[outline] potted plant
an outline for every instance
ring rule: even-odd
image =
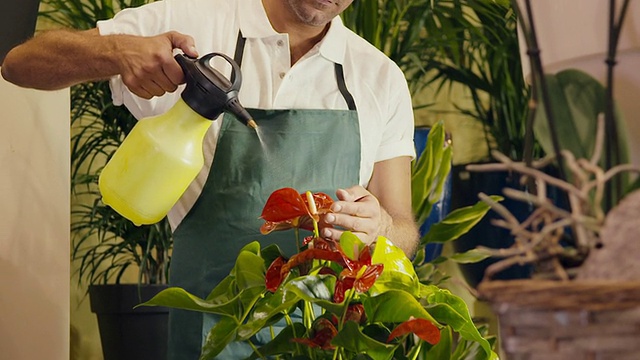
[[[336,242],[321,238],[317,230],[320,215],[328,212],[333,201],[326,193],[298,193],[296,189],[284,188],[275,191],[267,201],[261,215],[265,222],[261,228],[262,233],[292,229],[300,251],[287,260],[274,244],[261,249],[257,241],[246,245],[241,251],[230,274],[214,288],[206,299],[199,298],[180,288],[169,288],[142,305],[149,306],[165,306],[216,314],[222,319],[210,330],[200,359],[212,359],[231,342],[247,343],[253,350],[252,358],[277,357],[303,359],[363,359],[420,358],[459,359],[465,356],[482,359],[496,359],[491,343],[482,336],[474,324],[463,301],[446,290],[421,283],[410,260],[386,238],[380,236],[374,245],[366,245],[348,231]],[[264,329],[268,329],[280,322],[286,322],[285,327],[265,344],[254,344],[252,337]],[[299,229],[312,229],[313,233],[301,242]],[[454,342],[454,333],[461,338]]]
[[[367,353],[375,359],[409,355],[417,358],[460,359],[485,358],[492,355],[493,338],[487,335],[487,326],[474,324],[464,302],[456,296],[438,287],[446,277],[439,273],[437,268],[443,257],[430,262],[425,255],[426,244],[451,241],[477,223],[490,208],[481,201],[474,206],[454,211],[441,222],[434,224],[422,241],[418,253],[411,262],[385,238],[379,238],[375,246],[365,246],[353,234],[346,234],[339,244],[317,237],[317,223],[319,215],[327,212],[333,200],[325,194],[299,194],[295,189],[285,188],[273,193],[264,208],[262,233],[293,228],[292,240],[299,244],[300,252],[287,260],[274,245],[261,248],[257,242],[249,244],[242,250],[230,275],[215,287],[206,299],[196,297],[180,288],[168,288],[143,306],[166,306],[217,314],[223,318],[219,326],[212,329],[203,348],[202,359],[212,358],[231,342],[246,342],[255,349],[255,357],[274,356],[323,358],[334,355],[344,359],[357,358],[357,353]],[[414,167],[414,202],[417,219],[427,217],[447,175],[449,162],[441,161],[452,148],[443,146],[446,141],[443,123],[438,123],[430,132],[423,155]],[[284,316],[289,326],[262,348],[251,342],[251,337],[263,329],[268,329]],[[381,335],[391,336],[394,326],[399,326],[398,332],[417,332],[424,340],[406,338],[389,344]],[[453,256],[454,261],[473,261],[484,258],[465,253],[465,257]],[[301,242],[301,229],[315,231]],[[361,321],[347,324],[344,320],[356,317]],[[442,334],[438,345],[434,345],[437,333]],[[294,312],[306,314],[301,317],[290,316]],[[437,332],[428,322],[436,322]],[[406,323],[412,316],[419,320]],[[403,306],[408,310],[394,313]]]
[[[623,2],[619,14],[615,13],[615,1],[610,3],[608,80],[606,86],[597,86],[591,77],[572,71],[545,76],[539,56],[531,4],[525,0],[526,11],[522,11],[514,0],[514,6],[521,14],[522,25],[532,57],[533,104],[542,103],[549,131],[535,133],[539,137],[549,136],[554,145],[553,155],[540,161],[517,162],[495,152],[500,163],[470,167],[473,171],[512,170],[535,180],[537,193],[526,193],[512,189],[504,189],[505,196],[533,205],[536,209],[525,220],[519,221],[505,208],[489,199],[484,198],[502,218],[494,224],[509,230],[517,239],[512,247],[497,249],[479,248],[488,256],[501,259],[489,267],[479,288],[481,296],[490,302],[500,321],[502,343],[507,356],[518,358],[533,356],[544,358],[586,357],[623,359],[636,357],[640,304],[640,270],[637,265],[637,215],[640,192],[617,187],[624,179],[615,184],[617,178],[628,172],[640,172],[640,168],[622,161],[624,156],[606,156],[607,152],[620,154],[619,142],[611,140],[619,135],[611,86],[619,33],[629,5],[628,1]],[[532,279],[513,281],[494,280],[493,275],[513,264],[531,264],[536,270]],[[559,135],[562,128],[579,126],[583,129],[591,124],[597,124],[595,143],[590,144],[575,134],[570,138]],[[554,185],[565,193],[569,201],[569,209],[560,208],[547,198],[546,185]],[[562,172],[557,176],[550,176],[539,169],[550,161],[557,161]],[[581,139],[581,146],[592,152],[586,157],[568,145],[576,138]],[[549,97],[560,89],[565,101],[551,101]],[[534,107],[530,118],[538,120],[535,112],[543,110]],[[590,114],[589,122],[574,120]],[[569,84],[580,86],[578,91],[571,91]]]
[[[171,230],[166,219],[156,224],[147,226],[136,226],[102,203],[97,184],[100,171],[137,121],[124,107],[117,107],[112,104],[110,88],[106,80],[75,85],[71,89],[71,168],[72,206],[71,221],[72,243],[71,247],[72,259],[77,265],[76,274],[81,285],[88,285],[89,298],[92,311],[97,314],[104,359],[166,359],[168,309],[133,309],[135,305],[148,299],[167,286],[172,244]],[[43,0],[41,17],[66,28],[87,29],[94,27],[96,21],[112,17],[117,10],[137,6],[150,1],[144,0],[94,1],[89,3],[78,0]],[[137,274],[137,279],[125,281],[127,272]]]

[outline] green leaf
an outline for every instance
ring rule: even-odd
[[[238,340],[247,340],[257,333],[265,327],[275,323],[281,318],[284,313],[290,313],[294,309],[296,304],[300,301],[300,297],[293,292],[280,289],[273,294],[267,293],[257,301],[249,313],[245,322],[238,328]]]
[[[432,286],[428,286],[430,294],[426,299],[430,305],[429,312],[438,322],[451,326],[454,330],[458,332],[463,339],[474,341],[480,344],[484,351],[483,359],[491,360],[498,359],[497,355],[493,352],[491,346],[487,340],[482,337],[472,320],[465,302],[460,298],[450,293],[449,291]]]
[[[440,200],[444,186],[451,168],[452,147],[445,144],[445,132],[443,123],[441,120],[431,128],[428,135],[424,150],[419,156],[413,167],[411,184],[412,192],[412,207],[417,223],[422,224],[428,218],[432,208],[435,203]]]
[[[402,250],[395,246],[391,241],[384,237],[378,237],[372,256],[372,264],[382,263],[384,267],[382,272],[374,284],[369,291],[373,296],[394,289],[407,291],[413,294],[417,294],[419,287],[419,279],[416,273],[413,265]]]
[[[281,257],[286,257],[278,246],[277,244],[269,244],[260,250],[260,255],[263,259],[264,260],[264,264],[271,264],[276,258]]]
[[[306,300],[331,300],[333,289],[335,286],[335,277],[330,275],[307,275],[292,280],[286,284],[286,290],[295,292],[297,294],[302,298]]]
[[[455,350],[451,356],[452,360],[468,360],[481,359],[485,357],[485,352],[481,345],[476,342],[463,339],[458,339]],[[477,325],[477,327],[479,332],[489,343],[492,349],[495,349],[496,340],[497,340],[495,336],[488,336],[488,326],[485,324]]]
[[[223,303],[213,302],[202,299],[194,295],[179,287],[170,287],[156,294],[152,299],[137,306],[162,306],[211,313],[215,313],[231,315],[235,314],[239,312],[239,307],[237,302],[231,300]]]
[[[239,289],[242,289],[254,287],[265,286],[265,272],[266,270],[263,258],[256,254],[249,251],[244,250],[238,255],[233,272],[236,277],[236,282]]]
[[[189,293],[182,288],[172,287],[162,291],[148,301],[137,306],[163,306],[188,310],[224,315],[238,319],[242,318],[243,308],[252,303],[264,293],[264,287],[255,287],[242,290],[239,294],[233,297],[223,296],[209,300],[205,300]]]
[[[606,89],[599,81],[587,73],[576,69],[567,69],[554,74],[545,75],[555,122],[556,131],[561,149],[569,150],[578,158],[590,159],[595,147],[598,115],[605,112]],[[547,104],[541,103],[537,111],[534,126],[534,134],[547,154],[555,153],[552,142],[551,131],[544,107]],[[610,148],[614,153],[614,159],[619,159],[619,163],[625,163],[629,161],[628,149],[625,123],[617,111],[615,118],[618,139],[617,143],[611,143],[611,140],[605,138],[604,149]]]
[[[336,278],[331,275],[306,275],[292,280],[286,284],[284,291],[296,294],[298,298],[311,303],[314,303],[330,312],[339,316],[343,313],[344,305],[335,303],[332,300],[333,289],[335,288]]]
[[[365,245],[356,235],[349,231],[342,232],[339,242],[341,247],[343,251],[350,259],[357,260],[359,256],[356,256]]]
[[[466,233],[482,219],[490,209],[489,205],[481,200],[474,205],[457,209],[448,214],[442,221],[431,226],[428,232],[421,238],[421,246],[431,243],[443,243],[455,240]],[[495,201],[502,201],[504,197],[498,196],[490,196]]]
[[[294,353],[299,350],[297,348],[306,346],[290,341],[294,338],[304,338],[307,334],[307,330],[302,323],[294,323],[291,325],[286,327],[271,341],[258,349],[258,353],[254,352],[247,360],[262,358],[266,356],[272,356],[281,354]]]
[[[377,296],[363,297],[363,304],[370,323],[380,322],[385,323],[400,323],[408,320],[412,317],[430,320],[435,324],[439,323],[424,308],[414,296],[404,291],[396,290],[390,290]]]
[[[235,278],[233,275],[229,275],[220,282],[214,288],[210,293],[205,300],[218,303],[230,301],[232,299],[239,293]]]
[[[381,360],[392,359],[393,354],[397,346],[383,343],[373,339],[362,333],[358,325],[352,321],[347,321],[343,326],[343,327],[333,339],[331,343],[332,345],[342,347],[348,351],[357,354],[365,353],[373,359]]]
[[[236,320],[225,316],[223,316],[210,331],[203,346],[200,360],[210,360],[215,358],[229,343],[235,339],[238,326],[239,325]]]
[[[463,264],[476,263],[491,257],[491,255],[484,251],[475,249],[472,249],[468,251],[463,253],[455,253],[448,258],[458,263]]]
[[[446,326],[440,331],[441,336],[440,341],[435,345],[430,348],[426,353],[424,360],[450,360],[452,355],[453,347],[453,337],[452,330],[450,326]]]

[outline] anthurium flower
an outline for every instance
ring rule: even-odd
[[[353,321],[359,324],[364,324],[367,318],[366,315],[365,310],[363,305],[359,303],[349,304],[345,317],[345,321]]]
[[[317,211],[311,211],[311,207],[305,193],[300,194],[294,188],[283,188],[275,191],[271,194],[264,207],[260,217],[266,221],[260,228],[261,234],[267,234],[273,231],[295,228],[303,228],[309,230],[313,230],[313,221],[320,222],[320,215],[331,212],[330,208],[333,202],[330,196],[322,192],[311,194]]]
[[[440,340],[440,330],[429,320],[417,318],[413,318],[400,324],[392,331],[387,340],[388,343],[395,338],[411,333],[414,334],[423,340],[433,345],[437,344]]]
[[[312,329],[312,333],[310,338],[295,338],[291,340],[294,342],[301,343],[313,348],[320,348],[324,350],[331,350],[335,348],[331,345],[331,341],[338,332],[332,321],[324,317],[320,317],[313,322]]]
[[[272,291],[270,292],[275,292],[282,281],[281,272],[282,266],[284,265],[285,261],[283,257],[277,257],[271,264],[267,270],[265,277],[265,283],[267,290]]]
[[[344,300],[346,291],[350,289],[355,289],[355,291],[362,293],[370,289],[383,271],[384,265],[380,263],[376,264],[371,264],[371,258],[370,247],[364,246],[360,252],[357,260],[350,259],[345,255],[345,262],[346,266],[339,275],[334,293],[334,301],[340,303]]]

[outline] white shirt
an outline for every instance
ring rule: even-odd
[[[242,84],[239,99],[246,108],[279,109],[348,109],[347,105],[338,89],[334,71],[334,63],[343,64],[346,86],[355,99],[359,119],[361,148],[360,185],[366,187],[371,177],[374,163],[401,156],[416,156],[413,141],[414,123],[410,95],[403,73],[388,57],[344,26],[339,17],[334,18],[325,38],[291,67],[288,34],[277,33],[271,26],[260,0],[163,0],[133,9],[124,9],[112,19],[98,22],[100,34],[132,34],[151,36],[174,30],[193,37],[200,55],[219,51],[233,57],[235,50],[238,30],[247,38],[242,63]],[[169,214],[170,225],[175,229],[200,194],[209,172],[221,122],[215,120],[204,142],[205,166]],[[118,77],[111,79],[114,105],[124,104],[138,118],[164,113],[177,101],[180,91],[147,101],[130,93]],[[231,67],[222,60],[214,60],[213,66],[228,76]]]

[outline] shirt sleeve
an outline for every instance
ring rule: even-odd
[[[414,118],[411,97],[403,72],[396,66],[394,65],[389,67],[388,97],[386,116],[384,120],[381,142],[375,158],[375,162],[391,159],[396,157],[405,156],[416,157],[415,147],[413,139],[414,135]]]

